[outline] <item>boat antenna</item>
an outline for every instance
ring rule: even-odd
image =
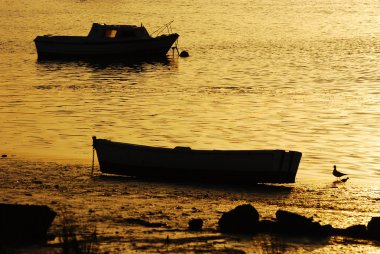
[[[158,35],[164,31],[166,28],[169,34],[172,33],[171,23],[172,23],[175,21],[173,20],[169,22],[163,26],[153,32],[152,31],[152,35],[156,34]]]

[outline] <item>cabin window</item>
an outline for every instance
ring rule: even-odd
[[[115,38],[117,33],[117,30],[113,29],[108,29],[107,31],[106,29],[105,36],[105,37],[110,38]]]

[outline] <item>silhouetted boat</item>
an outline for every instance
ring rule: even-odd
[[[242,183],[246,184],[257,183],[291,183],[295,182],[295,178],[302,155],[302,153],[295,151],[273,150],[194,150],[188,147],[162,148],[116,142],[104,139],[98,139],[93,136],[93,146],[96,151],[101,172],[111,174],[134,176],[148,178],[160,178],[166,180],[229,183]]]
[[[88,35],[86,36],[54,36],[50,35],[38,36],[34,40],[39,58],[128,58],[135,58],[139,57],[150,58],[165,56],[179,36],[176,32],[153,37],[149,34],[144,26],[126,25],[110,25],[94,23]],[[170,23],[165,25],[169,32]]]

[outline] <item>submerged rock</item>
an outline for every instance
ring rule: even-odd
[[[166,223],[156,222],[151,222],[147,221],[137,218],[127,218],[123,220],[128,224],[133,224],[148,227],[167,227],[167,225]]]
[[[188,222],[189,228],[189,230],[196,231],[201,231],[203,226],[203,220],[201,219],[192,219]]]
[[[218,223],[220,231],[226,233],[232,233],[249,234],[256,233],[259,229],[258,225],[259,223],[259,214],[253,206],[249,204],[240,205],[230,211],[223,214]]]
[[[0,204],[0,242],[5,244],[10,242],[25,243],[33,243],[45,241],[47,237],[47,231],[57,214],[47,206],[31,205],[5,204]]]

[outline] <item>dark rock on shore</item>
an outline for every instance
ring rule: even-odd
[[[313,219],[294,213],[282,210],[278,210],[276,213],[276,220],[265,220],[259,221],[259,214],[253,206],[247,204],[245,205],[241,205],[228,212],[223,214],[219,221],[219,227],[221,232],[228,233],[251,234],[259,232],[272,233],[276,233],[286,235],[306,235],[316,237],[324,237],[332,235],[333,231],[333,227],[330,225],[322,225],[317,222],[313,222]]]
[[[263,233],[287,235],[297,235],[315,237],[327,237],[335,235],[346,236],[361,239],[365,239],[380,240],[380,217],[372,217],[367,226],[363,225],[355,225],[345,228],[335,228],[330,225],[322,225],[318,222],[314,222],[312,218],[308,218],[304,216],[287,211],[281,210],[276,211],[276,220],[263,220],[259,221],[259,215],[256,209],[249,204],[248,204],[238,206],[232,210],[223,214],[218,223],[220,231],[226,233],[250,234],[262,232]]]
[[[218,223],[221,232],[228,233],[250,234],[258,232],[259,226],[258,228],[259,222],[259,214],[253,206],[249,204],[240,205],[230,211],[223,214]]]
[[[354,238],[365,239],[380,240],[380,217],[372,217],[367,226],[363,225],[355,225],[348,227],[344,229],[335,228],[334,230],[334,234],[337,235],[353,237]]]
[[[320,225],[320,223],[312,221],[312,218],[307,218],[303,216],[285,211],[279,210],[276,214],[277,219],[277,223],[269,221],[264,221],[260,223],[262,232],[276,233],[287,234],[295,234],[306,235],[316,237],[323,237],[335,235],[346,236],[359,239],[365,239],[380,240],[380,217],[372,217],[368,225],[353,225],[346,228],[334,228],[330,225]]]
[[[312,223],[313,218],[308,218],[304,216],[294,213],[283,210],[279,210],[276,212],[276,216],[277,222],[285,226],[294,226],[292,225],[299,226],[305,226],[303,225],[308,224]]]
[[[372,239],[380,240],[380,217],[372,217],[367,226],[368,234]]]
[[[274,233],[279,231],[278,223],[276,221],[270,220],[262,220],[259,222],[258,229],[259,227],[259,232],[270,233]]]
[[[0,204],[0,243],[5,244],[12,242],[27,244],[25,243],[36,243],[45,241],[47,237],[47,231],[57,214],[47,206],[31,205],[5,204]]]
[[[188,222],[189,228],[189,230],[196,231],[201,231],[203,226],[203,220],[201,219],[192,219]]]
[[[334,234],[336,235],[347,236],[355,238],[367,239],[368,238],[368,234],[367,227],[364,225],[352,225],[354,226],[350,226],[344,229],[334,229]]]
[[[278,226],[277,230],[283,234],[302,235],[306,235],[319,237],[323,237],[330,236],[333,231],[332,225],[326,225],[322,226],[319,222],[313,222],[313,219],[294,213],[282,210],[277,210],[276,215]]]

